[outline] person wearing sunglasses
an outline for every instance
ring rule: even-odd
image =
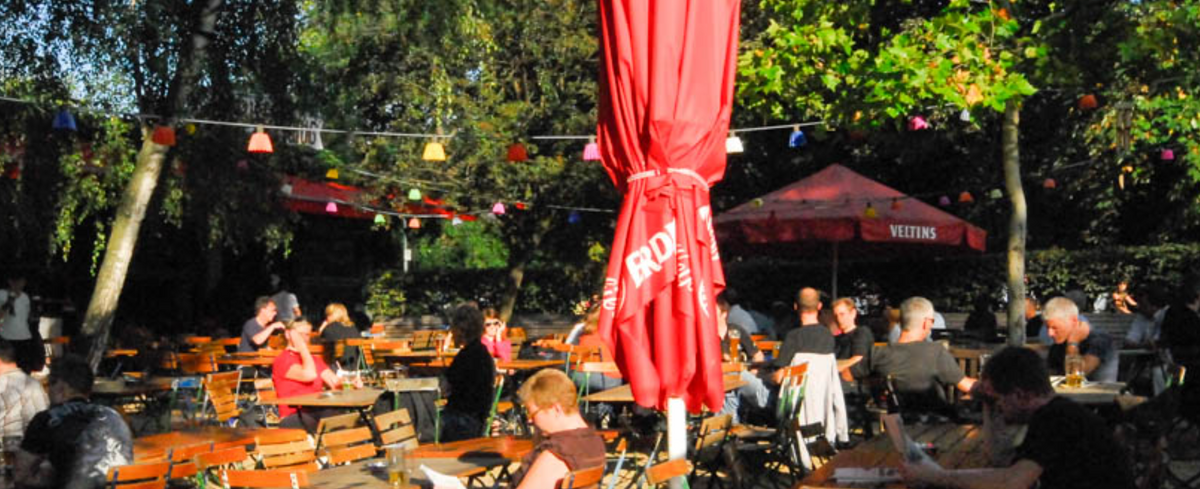
[[[530,377],[516,392],[525,410],[527,419],[538,431],[534,450],[523,458],[520,469],[513,477],[512,487],[527,489],[554,488],[572,471],[603,466],[605,462],[605,446],[602,438],[581,416],[578,407],[575,385],[564,372],[553,369],[543,369]]]
[[[507,337],[507,328],[496,309],[489,307],[482,310],[484,318],[484,333],[481,339],[482,342],[492,357],[502,362],[507,362],[512,360],[512,346],[511,342]]]

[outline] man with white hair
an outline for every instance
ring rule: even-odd
[[[1083,359],[1083,372],[1088,380],[1103,382],[1117,382],[1119,356],[1111,337],[1101,331],[1092,328],[1090,324],[1079,320],[1079,311],[1077,306],[1072,300],[1065,297],[1055,297],[1045,304],[1042,315],[1049,334],[1054,342],[1049,351],[1046,364],[1053,375],[1063,375],[1065,354],[1069,344],[1077,344]]]
[[[904,411],[927,412],[944,410],[950,406],[942,393],[942,386],[954,386],[961,392],[969,392],[976,380],[966,376],[945,347],[938,343],[927,342],[934,320],[934,308],[930,301],[922,297],[911,297],[900,305],[900,336],[896,343],[874,349],[869,360],[871,371],[891,379]]]

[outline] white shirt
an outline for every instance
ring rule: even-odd
[[[28,294],[22,293],[14,300],[13,312],[5,311],[3,322],[0,326],[0,337],[9,340],[28,340],[32,338],[29,328],[28,320],[30,311],[30,299]],[[0,290],[0,307],[7,303],[10,293],[8,290]]]
[[[0,375],[0,431],[5,437],[12,436],[24,436],[25,428],[36,414],[47,409],[49,405],[48,397],[40,382],[31,378],[19,369],[14,369]]]

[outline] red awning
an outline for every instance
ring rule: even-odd
[[[377,209],[422,217],[439,216],[449,219],[457,217],[464,221],[475,221],[477,216],[466,214],[460,214],[446,207],[444,201],[423,197],[421,202],[407,202],[386,205],[373,201],[368,201],[368,192],[363,188],[331,182],[316,182],[293,176],[284,176],[285,197],[285,206],[292,211],[320,215],[362,219],[373,219]],[[331,202],[337,205],[337,211],[333,213],[328,212],[328,206]]]
[[[599,329],[622,373],[629,380],[635,401],[642,406],[663,408],[668,398],[682,398],[690,412],[699,411],[702,404],[716,412],[723,404],[721,354],[716,329],[714,296],[725,284],[712,226],[709,187],[723,177],[726,160],[724,145],[732,107],[740,2],[736,0],[599,0],[602,68],[599,104],[599,139],[604,167],[624,195],[606,276]]]

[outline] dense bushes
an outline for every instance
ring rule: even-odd
[[[441,314],[445,308],[466,300],[476,301],[485,306],[498,306],[508,277],[507,269],[445,271],[425,270],[404,273],[394,270],[386,270],[377,274],[368,284],[368,305],[377,317],[413,316],[425,314]],[[599,286],[585,277],[558,269],[527,269],[515,308],[515,313],[549,313],[570,314],[574,304],[597,291]]]

